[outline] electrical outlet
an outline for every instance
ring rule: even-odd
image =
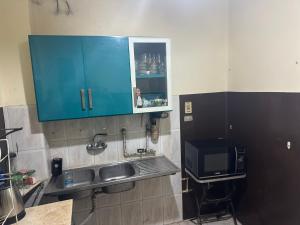
[[[191,114],[192,112],[192,102],[185,102],[185,114]]]
[[[184,118],[184,122],[189,122],[193,121],[193,116],[191,115],[185,115]]]

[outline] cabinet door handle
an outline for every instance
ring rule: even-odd
[[[136,87],[131,88],[133,89],[134,101],[134,106],[137,107],[137,100],[136,91]]]
[[[90,87],[88,90],[88,94],[89,108],[91,111],[93,108],[93,101],[92,94],[92,90]]]
[[[83,111],[87,110],[86,109],[85,96],[85,90],[83,89],[80,90],[81,102],[81,106]]]

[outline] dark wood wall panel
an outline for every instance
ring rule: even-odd
[[[190,139],[199,138],[206,139],[211,138],[222,137],[226,136],[227,108],[227,93],[221,92],[219,93],[198,94],[188,95],[184,95],[180,96],[180,108],[181,116],[180,120],[181,124],[182,136],[184,139]],[[184,103],[190,101],[192,102],[193,114],[193,122],[184,122],[183,117],[185,116],[184,111]]]
[[[184,169],[184,144],[186,140],[197,139],[206,139],[223,137],[227,137],[227,94],[223,92],[218,93],[198,94],[188,95],[184,95],[180,96],[180,114],[181,136],[181,150],[182,164],[182,177],[185,178],[187,177]],[[184,219],[192,218],[196,216],[194,197],[193,197],[192,193],[183,193],[183,215]],[[184,102],[192,102],[192,106],[193,110],[192,114],[186,114],[193,116],[193,121],[189,122],[184,122],[185,111],[184,110]],[[187,188],[185,182],[183,182],[183,189]]]
[[[1,129],[5,128],[4,116],[3,109],[4,108],[0,107],[0,129],[3,128]],[[3,135],[3,131],[0,130],[0,137],[1,135],[2,133]]]
[[[300,94],[299,93],[228,93],[229,122],[233,127],[231,137],[248,146],[248,185],[246,193],[242,199],[239,211],[241,221],[246,225],[295,225],[300,224],[300,195],[299,193],[300,187]],[[291,148],[289,151],[286,146],[287,141],[291,141]]]
[[[246,190],[242,190],[239,196],[237,208],[238,216],[243,225],[298,225],[300,220],[300,93],[260,93],[254,92],[250,93],[232,92],[227,93],[213,93],[207,94],[185,95],[180,97],[181,127],[182,157],[182,168],[184,169],[184,144],[185,140],[198,138],[199,139],[222,137],[227,137],[232,139],[236,142],[246,145],[248,150],[248,176],[246,184]],[[191,194],[183,194],[183,200],[184,218],[191,218],[194,214],[195,208]],[[193,101],[193,122],[183,122],[185,101]],[[288,140],[292,143],[289,151],[286,146]],[[231,123],[233,130],[227,129]],[[184,171],[181,176],[185,177]]]

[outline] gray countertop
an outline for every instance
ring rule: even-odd
[[[66,201],[61,201],[49,204],[34,207],[26,208],[26,215],[23,219],[18,221],[16,224],[19,225],[43,225],[47,224],[48,225],[71,225],[72,223],[72,218],[73,200],[68,200]]]
[[[113,165],[115,164],[110,164],[100,165],[82,168],[78,168],[78,170],[86,169],[90,169],[94,170],[95,174],[94,180],[90,183],[72,187],[58,187],[56,180],[58,178],[52,177],[49,182],[46,188],[44,194],[47,195],[60,195],[73,193],[79,191],[95,189],[112,185],[125,183],[135,181],[157,177],[165,176],[174,174],[181,171],[174,163],[172,163],[169,159],[164,156],[155,156],[157,157],[144,158],[135,160],[127,161],[131,163],[135,169],[135,173],[133,176],[121,179],[109,181],[102,181],[99,177],[98,172],[100,168],[107,166]],[[122,163],[126,161],[120,162]]]

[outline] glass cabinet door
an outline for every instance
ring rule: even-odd
[[[171,110],[171,101],[170,94],[171,90],[170,71],[170,43],[169,39],[151,38],[129,38],[130,61],[131,71],[133,106],[133,113],[140,113],[149,112],[166,111]]]

